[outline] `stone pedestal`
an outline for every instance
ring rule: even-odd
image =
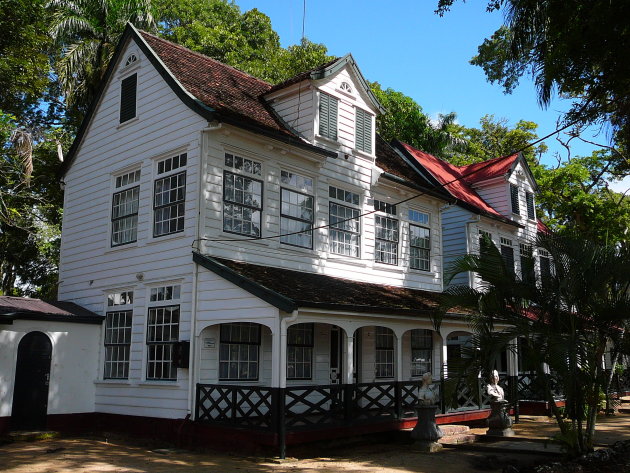
[[[515,435],[515,434],[511,427],[512,425],[512,421],[507,412],[508,402],[504,400],[502,401],[491,401],[491,413],[487,420],[487,423],[489,428],[485,435],[492,436],[510,437]]]
[[[417,414],[418,420],[416,425],[411,433],[411,438],[415,440],[413,445],[414,449],[422,452],[429,453],[440,451],[443,446],[436,441],[444,435],[436,423],[435,416],[437,410],[437,406],[416,406],[415,410]]]

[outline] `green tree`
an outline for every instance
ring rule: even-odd
[[[116,47],[128,22],[133,23],[136,27],[150,31],[156,28],[152,13],[150,0],[50,0],[49,5],[52,11],[53,18],[50,28],[50,34],[61,49],[61,56],[57,62],[55,68],[68,109],[66,118],[70,118],[79,123],[96,94],[101,81]]]
[[[619,153],[610,156],[626,173],[630,168],[628,154],[630,142],[630,62],[618,60],[630,50],[630,31],[627,20],[630,16],[630,3],[622,0],[595,0],[586,2],[578,0],[488,0],[488,11],[503,10],[506,22],[479,47],[479,54],[470,62],[483,68],[489,82],[498,83],[509,93],[517,86],[521,77],[531,74],[537,87],[539,102],[544,106],[549,105],[554,92],[574,100],[574,106],[566,117],[566,122],[576,121],[580,124],[609,124]],[[439,0],[437,12],[442,16],[456,0]]]
[[[457,129],[454,123],[456,119],[456,113],[440,115],[437,123],[431,123],[430,119],[423,111],[421,106],[410,97],[400,92],[390,88],[383,90],[378,81],[370,84],[371,89],[385,109],[386,113],[377,117],[376,122],[377,132],[387,141],[397,139],[429,153],[443,157],[451,155],[458,151],[463,151],[467,145],[455,132]]]
[[[478,255],[468,255],[459,259],[451,269],[452,273],[473,271],[482,281],[478,289],[462,286],[452,286],[445,293],[445,311],[455,307],[469,309],[468,317],[478,350],[472,350],[467,368],[469,372],[488,372],[493,362],[503,350],[512,350],[512,341],[520,337],[522,352],[518,354],[535,368],[545,399],[549,401],[565,442],[570,452],[577,455],[592,450],[601,391],[607,386],[607,379],[602,360],[609,341],[619,339],[618,333],[630,323],[630,267],[627,263],[630,256],[629,249],[612,245],[598,245],[576,235],[545,235],[536,240],[536,246],[547,250],[551,257],[552,271],[537,281],[526,278],[522,279],[506,266],[500,251],[487,239],[482,242],[484,250]],[[552,379],[562,388],[566,404],[564,412],[555,405],[552,389]],[[437,317],[436,326],[442,321]]]
[[[292,45],[285,49],[281,48],[273,59],[270,64],[265,65],[264,77],[271,83],[279,83],[297,75],[302,72],[309,70],[333,60],[334,56],[328,55],[327,47],[323,44],[319,43],[314,43],[304,37],[298,45]]]

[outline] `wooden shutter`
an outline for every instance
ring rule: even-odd
[[[517,185],[511,184],[510,185],[510,194],[511,200],[512,212],[516,214],[520,214],[519,195],[519,189]]]
[[[358,150],[368,153],[372,153],[372,122],[371,115],[365,111],[357,107],[356,112],[355,141],[355,145]]]
[[[120,118],[120,123],[128,121],[136,116],[136,103],[137,81],[137,74],[134,74],[121,81]]]
[[[325,93],[320,92],[319,115],[319,135],[322,136],[337,140],[337,126],[338,102],[335,98]]]
[[[528,218],[531,219],[535,219],[534,197],[532,193],[528,192],[526,192],[526,198],[527,210]]]

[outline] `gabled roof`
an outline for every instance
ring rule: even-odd
[[[466,173],[462,172],[462,168],[453,165],[430,154],[419,150],[405,143],[395,141],[394,146],[410,159],[415,161],[417,171],[423,175],[429,172],[429,176],[435,180],[435,184],[442,186],[457,200],[459,204],[472,211],[512,225],[521,226],[502,215],[487,203],[473,188],[467,178],[472,175],[472,172]],[[482,172],[486,168],[478,167],[473,172]]]
[[[319,80],[333,75],[347,65],[352,71],[362,87],[375,109],[380,113],[385,113],[385,109],[380,103],[372,91],[368,83],[359,69],[351,53],[340,58],[336,58],[324,64],[299,74],[272,87],[267,93],[271,93],[285,88],[291,85],[308,79],[313,80]]]
[[[361,282],[314,273],[308,273],[216,258],[193,252],[193,260],[201,266],[215,273],[283,311],[291,312],[300,308],[316,308],[332,310],[340,310],[365,313],[375,313],[417,316],[429,316],[437,310],[440,302],[440,293],[400,287]]]
[[[458,167],[459,171],[465,178],[467,182],[472,184],[509,174],[512,170],[519,155],[517,154],[507,156],[499,157],[484,161],[463,166]]]
[[[291,144],[325,156],[337,156],[335,153],[313,145],[304,140],[282,121],[265,101],[263,97],[272,87],[272,85],[213,59],[146,32],[135,29],[132,25],[128,24],[121,38],[96,95],[88,110],[60,171],[62,175],[68,170],[93,117],[101,97],[113,73],[123,51],[130,40],[134,40],[151,63],[177,96],[192,110],[209,121],[221,121]]]
[[[71,322],[76,323],[100,324],[105,318],[72,302],[62,301],[56,301],[46,302],[39,299],[7,296],[0,296],[0,324],[10,324],[16,319],[55,321]]]

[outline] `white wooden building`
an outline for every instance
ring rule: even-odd
[[[508,206],[511,184],[519,186],[515,199],[527,210],[536,186],[521,157],[512,157],[508,166],[483,167],[484,179],[470,180],[475,170],[449,169],[458,183],[465,177],[467,188],[458,192],[437,169],[438,160],[401,143],[388,144],[375,135],[375,117],[383,111],[350,54],[274,86],[206,57],[128,26],[66,161],[59,297],[106,317],[92,355],[98,360],[85,397],[102,421],[139,425],[205,428],[205,433],[232,425],[252,427],[264,444],[298,440],[301,430],[388,420],[383,429],[403,425],[405,417],[413,416],[414,391],[422,374],[430,370],[438,379],[448,361],[449,347],[464,343],[470,334],[461,314],[450,314],[436,332],[430,318],[444,285],[444,267],[453,256],[475,250],[481,230],[490,232],[497,243],[510,239],[517,272],[519,243],[536,230],[536,216],[521,214]],[[485,415],[483,399],[471,395],[460,405],[471,417],[473,409]],[[509,375],[517,375],[513,356],[504,368]],[[461,192],[475,194],[472,202],[462,198]]]

